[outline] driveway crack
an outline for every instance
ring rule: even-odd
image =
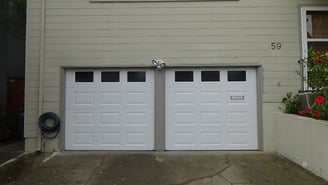
[[[208,178],[215,178],[213,177],[218,176],[220,177],[227,182],[232,185],[232,184],[229,180],[225,178],[221,175],[223,172],[231,167],[231,164],[229,158],[229,154],[226,154],[225,158],[225,162],[226,166],[224,168],[217,172],[209,175],[199,177],[191,179],[188,180],[182,183],[176,184],[169,184],[172,185],[187,185],[195,181],[196,181]]]
[[[225,158],[227,166],[227,167],[221,170],[217,175],[219,176],[227,182],[231,184],[232,185],[234,184],[231,182],[226,178],[222,175],[223,172],[228,169],[232,166],[230,162],[229,155],[227,154]]]
[[[98,170],[102,165],[104,161],[105,155],[104,155],[98,163],[92,172],[89,177],[84,184],[85,185],[90,185],[91,183],[91,181],[93,177],[96,173]]]

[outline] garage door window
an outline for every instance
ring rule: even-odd
[[[109,72],[101,72],[101,82],[118,82],[120,81],[119,76],[120,78],[120,73],[117,71],[111,71]]]
[[[193,71],[175,71],[175,82],[193,82]]]
[[[204,82],[211,82],[220,81],[220,71],[201,71],[201,81]]]
[[[128,78],[128,82],[146,82],[146,72],[144,71],[129,71],[127,74]]]
[[[75,72],[75,82],[93,82],[93,72]]]
[[[228,81],[236,81],[234,82],[239,81],[246,81],[246,71],[228,71]]]

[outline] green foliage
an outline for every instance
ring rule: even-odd
[[[315,93],[317,97],[318,96],[324,97],[323,98],[324,100],[322,104],[316,104],[316,102],[313,106],[313,108],[318,110],[320,113],[320,119],[327,120],[328,120],[328,95],[327,88],[321,88],[323,89],[319,90]]]
[[[315,50],[312,48],[310,48],[309,53],[309,57],[307,62],[307,66],[309,73],[307,82],[314,92],[316,96],[322,96],[325,100],[322,104],[318,105],[315,105],[316,107],[320,112],[320,119],[323,119],[328,120],[328,67],[328,50]]]
[[[283,97],[282,101],[285,105],[285,107],[284,112],[286,113],[290,113],[297,114],[298,112],[301,108],[301,103],[299,99],[299,96],[297,95],[293,95],[293,93],[292,92],[288,92],[284,98]]]
[[[16,5],[16,7],[22,10],[25,10],[26,8],[26,0],[11,0],[9,1]]]
[[[309,57],[307,63],[308,74],[308,78],[307,82],[309,86],[313,90],[317,92],[319,91],[323,91],[328,92],[328,50],[324,51],[320,50],[315,51],[313,48],[310,48],[309,53]]]
[[[306,62],[307,72],[308,70],[308,76],[307,83],[311,90],[314,96],[313,103],[309,105],[302,106],[302,104],[300,100],[299,95],[293,95],[290,91],[283,100],[286,106],[284,111],[287,113],[292,113],[314,118],[319,119],[328,120],[328,50],[315,50],[311,47],[309,50],[309,56]]]

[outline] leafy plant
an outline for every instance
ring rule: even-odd
[[[284,112],[286,113],[290,113],[297,114],[298,112],[301,108],[301,103],[299,99],[299,97],[296,93],[296,95],[293,95],[293,92],[288,92],[284,98],[283,97],[282,101],[285,105],[285,107]]]
[[[309,53],[309,57],[307,63],[308,74],[308,78],[307,82],[309,86],[310,87],[319,94],[323,92],[328,92],[328,50],[316,50],[316,51],[312,48],[310,48]]]
[[[10,2],[11,2],[18,8],[22,10],[25,10],[26,6],[26,0],[10,0]]]
[[[318,119],[328,120],[328,60],[328,50],[317,50],[310,48],[309,52],[309,56],[305,64],[307,68],[308,72],[308,76],[307,83],[310,89],[314,96],[313,103],[310,105],[307,103],[306,107],[302,106],[302,102],[300,100],[300,95],[296,94],[294,96],[292,92],[287,93],[286,97],[283,98],[283,103],[285,103],[285,108],[284,112],[288,113],[292,113],[310,117]]]
[[[322,119],[326,119],[327,117],[327,102],[323,96],[315,96],[314,98],[314,102],[312,106],[306,108],[298,111],[298,114],[304,116],[312,117],[317,119],[321,118]]]
[[[307,63],[308,74],[308,78],[307,82],[309,86],[313,91],[316,96],[314,100],[315,100],[315,102],[311,108],[315,110],[315,114],[313,114],[313,110],[311,116],[315,118],[320,119],[328,120],[328,102],[324,100],[328,100],[328,50],[316,50],[312,48],[310,48],[309,53],[309,57]]]

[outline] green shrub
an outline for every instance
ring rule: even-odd
[[[293,95],[293,92],[288,92],[284,98],[283,97],[282,101],[285,105],[284,112],[286,113],[290,113],[297,114],[298,112],[301,108],[301,101],[299,100],[299,96],[297,95]]]

